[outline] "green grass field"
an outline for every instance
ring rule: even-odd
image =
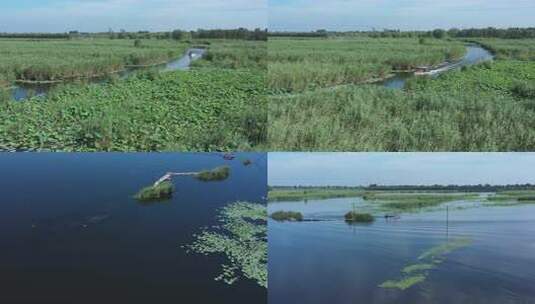
[[[447,60],[452,60],[462,57],[465,51],[462,43],[431,39],[421,45],[418,39],[397,39],[387,38],[379,39],[362,37],[360,38],[324,39],[292,39],[270,38],[268,45],[268,59],[269,63],[268,84],[270,90],[277,92],[297,92],[315,88],[328,87],[343,84],[360,83],[383,78],[389,75],[394,71],[401,71],[412,70],[419,66],[426,66],[439,64]]]
[[[364,192],[362,189],[358,188],[324,188],[320,187],[316,188],[294,188],[296,189],[288,188],[279,188],[275,187],[270,189],[268,197],[269,201],[298,201],[312,199],[327,199],[332,198],[353,197],[362,196]]]
[[[105,85],[71,86],[59,88],[44,100],[37,98],[22,102],[5,102],[0,105],[0,149],[14,150],[91,151],[140,151],[191,150],[198,151],[250,149],[265,139],[265,110],[264,74],[245,71],[203,69],[198,71],[165,73],[160,75],[142,75]]]
[[[255,42],[215,40],[208,42],[209,52],[219,53],[221,49],[236,49],[239,55],[225,61],[233,64],[221,64],[222,54],[198,60],[199,64],[189,71],[178,71],[162,73],[148,70],[140,72],[125,79],[113,79],[103,84],[68,83],[56,87],[44,97],[36,97],[20,102],[11,101],[8,93],[0,93],[0,150],[47,151],[209,151],[252,150],[265,143],[267,130],[267,100],[265,86],[266,70],[262,68],[258,55],[265,46],[265,42]],[[120,55],[122,49],[129,50],[129,41],[89,41],[74,41],[56,45],[59,54],[64,53],[67,58],[73,49],[73,70],[83,71],[83,65],[94,61],[76,60],[74,54],[80,51],[79,43],[87,46],[81,50],[91,53],[90,49],[98,49],[101,53],[98,58],[111,54]],[[186,45],[175,41],[142,41],[147,48],[147,54],[160,54],[166,59],[172,45],[178,55],[183,53]],[[60,69],[59,62],[43,60],[46,64]],[[45,58],[44,54],[36,54],[34,58]],[[21,43],[17,40],[10,42],[17,46]],[[56,75],[65,76],[65,70]],[[36,62],[32,69],[41,66]],[[45,42],[52,46],[55,41]],[[102,60],[104,67],[107,61]]]
[[[181,56],[187,48],[187,44],[168,40],[141,40],[141,46],[136,47],[133,40],[90,39],[70,40],[5,39],[0,39],[0,82],[5,84],[16,80],[33,81],[52,81],[101,75],[124,69],[128,65],[145,65],[164,62]]]
[[[535,62],[502,58],[493,63],[446,73],[435,79],[418,79],[410,82],[405,90],[395,90],[376,85],[352,85],[328,89],[309,90],[299,94],[285,95],[274,94],[270,95],[268,141],[272,150],[281,151],[289,150],[322,151],[525,151],[535,149]],[[524,43],[534,47],[533,40],[512,40],[511,45],[523,45],[518,49],[524,49]]]

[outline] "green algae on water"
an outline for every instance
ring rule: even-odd
[[[190,251],[206,255],[213,254],[221,254],[227,257],[227,263],[222,265],[222,273],[214,279],[231,285],[243,277],[244,278],[254,280],[261,286],[267,288],[267,209],[264,205],[245,202],[237,202],[224,207],[219,214],[219,225],[210,229],[205,229],[199,234],[195,236],[195,241],[191,244],[183,247]]]
[[[146,187],[140,190],[134,197],[136,199],[143,202],[156,201],[166,200],[171,198],[175,189],[174,185],[169,181],[165,181],[160,184]]]
[[[442,244],[434,247],[421,254],[418,258],[419,260],[430,259],[438,259],[445,255],[450,253],[456,250],[467,246],[471,244],[471,240],[467,239],[458,239],[453,241]]]
[[[406,277],[400,280],[390,280],[386,281],[380,285],[378,286],[382,288],[392,289],[396,289],[405,290],[417,284],[422,282],[426,280],[426,275],[416,275],[412,276]]]
[[[405,290],[413,286],[425,281],[430,271],[434,269],[445,260],[445,256],[450,253],[461,248],[471,245],[471,240],[467,239],[457,239],[431,248],[423,253],[418,257],[419,263],[408,265],[401,270],[403,277],[398,280],[388,280],[379,285],[380,288]]]
[[[435,266],[435,264],[427,263],[422,263],[418,264],[415,264],[409,265],[404,268],[403,268],[402,272],[406,274],[410,274],[416,272],[424,271],[433,269]]]

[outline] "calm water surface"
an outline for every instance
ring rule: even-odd
[[[221,256],[205,256],[186,252],[180,246],[193,242],[193,234],[208,226],[216,224],[217,209],[236,201],[263,202],[266,195],[266,154],[238,154],[236,159],[229,161],[223,159],[221,154],[129,154],[97,153],[93,154],[57,153],[17,153],[13,154],[0,154],[0,184],[2,196],[0,200],[0,303],[265,303],[266,291],[253,281],[243,280],[231,286],[213,280],[221,271],[221,265],[226,259]],[[202,183],[190,177],[175,178],[176,193],[171,201],[146,205],[140,204],[131,197],[141,188],[151,184],[168,171],[190,171],[213,168],[220,165],[231,165],[231,177],[223,182]],[[245,166],[241,163],[245,159],[252,159],[253,165]]]
[[[354,202],[359,206],[362,202],[359,198],[318,201],[271,203],[268,208],[270,213],[279,210],[293,210],[302,212],[305,218],[324,220],[312,222],[290,223],[269,222],[269,304],[304,303],[355,303],[400,304],[439,303],[474,304],[535,303],[535,206],[531,205],[512,207],[482,207],[478,201],[451,203],[447,223],[445,210],[425,211],[413,214],[402,214],[399,220],[387,220],[379,217],[373,224],[349,225],[343,221],[343,214],[351,209]],[[406,266],[418,262],[418,256],[432,247],[457,239],[470,239],[472,244],[446,255],[444,262],[429,272],[427,280],[404,291],[378,288],[383,281],[401,279],[400,270]],[[454,208],[459,206],[470,207],[465,209]]]

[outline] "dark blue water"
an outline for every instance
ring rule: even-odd
[[[238,154],[235,160],[224,160],[221,154],[190,154],[186,153],[166,154],[97,153],[93,154],[57,153],[16,153],[12,154],[0,154],[0,184],[2,196],[0,202],[0,303],[262,303],[266,301],[266,290],[252,281],[242,280],[231,286],[214,280],[221,272],[221,264],[227,260],[222,256],[205,256],[186,252],[180,246],[193,242],[193,234],[216,223],[217,209],[236,201],[263,202],[267,189],[266,154]],[[177,191],[172,199],[166,202],[151,204],[140,204],[131,197],[141,188],[151,184],[168,171],[193,171],[212,168],[221,165],[231,165],[231,176],[223,182],[204,183],[189,177],[177,177],[173,179]],[[253,165],[243,166],[242,159],[252,159]]]
[[[333,303],[406,304],[441,303],[472,304],[535,303],[535,206],[501,207],[484,207],[456,210],[450,210],[448,223],[444,210],[407,214],[402,214],[400,220],[387,220],[379,217],[374,224],[348,225],[343,220],[343,214],[351,209],[353,199],[337,199],[321,201],[277,203],[270,203],[269,212],[288,209],[302,211],[305,218],[326,219],[326,221],[294,223],[269,222],[269,304],[304,303]],[[446,256],[445,261],[435,269],[430,271],[426,281],[403,291],[379,288],[380,284],[387,280],[401,279],[400,270],[406,266],[418,262],[417,257],[430,248],[457,239],[470,239],[473,243]]]

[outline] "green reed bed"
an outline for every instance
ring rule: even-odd
[[[299,201],[313,199],[326,199],[333,198],[354,197],[361,196],[363,193],[362,189],[344,189],[322,188],[321,187],[315,188],[305,188],[307,189],[299,188],[294,189],[280,188],[275,187],[269,191],[268,196],[268,201]]]
[[[207,51],[203,59],[193,62],[192,67],[212,67],[223,68],[240,69],[244,68],[251,69],[257,69],[266,70],[267,66],[267,43],[264,41],[216,40],[208,40],[209,44],[205,45]]]
[[[303,221],[303,216],[300,212],[284,211],[279,211],[272,213],[270,216],[273,220],[278,221],[299,221],[297,222]]]
[[[418,78],[408,83],[406,90],[394,90],[378,86],[348,86],[333,90],[309,92],[292,96],[270,96],[268,142],[273,150],[356,151],[528,151],[535,149],[535,99],[518,93],[518,84],[535,82],[535,63],[506,60],[454,72],[449,72],[435,79]]]
[[[497,59],[510,59],[526,61],[535,61],[535,39],[509,39],[487,38],[480,38],[478,39],[471,39],[471,41],[475,41],[491,51],[496,55]]]
[[[268,58],[269,62],[268,77],[268,87],[275,92],[296,92],[321,87],[329,87],[342,84],[367,82],[387,77],[395,71],[403,71],[412,70],[419,66],[430,66],[439,64],[449,60],[455,60],[462,57],[465,52],[465,48],[462,43],[442,40],[431,40],[424,44],[420,44],[417,38],[409,39],[373,38],[361,37],[359,38],[320,39],[292,39],[270,38],[268,45]]]
[[[143,41],[142,46],[135,46],[134,41],[128,40],[93,39],[67,40],[0,39],[0,77],[11,82],[16,80],[25,81],[57,81],[100,76],[119,71],[130,65],[147,65],[164,62],[181,56],[187,48],[186,44],[168,40],[149,40]]]
[[[263,72],[248,70],[202,69],[185,72],[180,71],[160,74],[142,73],[133,77],[103,85],[68,86],[58,87],[45,98],[35,98],[22,102],[0,103],[0,150],[100,151],[164,151],[187,150],[202,151],[225,150],[249,150],[264,142],[266,134],[266,103]]]
[[[228,166],[221,166],[210,170],[205,170],[198,173],[194,176],[199,180],[204,181],[206,182],[211,181],[219,181],[226,180],[230,175],[230,167]]]
[[[423,208],[434,207],[442,204],[448,202],[463,200],[468,200],[477,198],[480,194],[466,193],[452,193],[448,194],[444,193],[367,193],[363,198],[368,201],[371,201],[380,205],[381,208],[393,211],[408,211],[417,210]]]
[[[165,181],[157,185],[154,185],[146,187],[142,189],[134,196],[138,201],[145,202],[156,201],[160,201],[172,198],[173,193],[175,190],[175,188],[171,181]]]

